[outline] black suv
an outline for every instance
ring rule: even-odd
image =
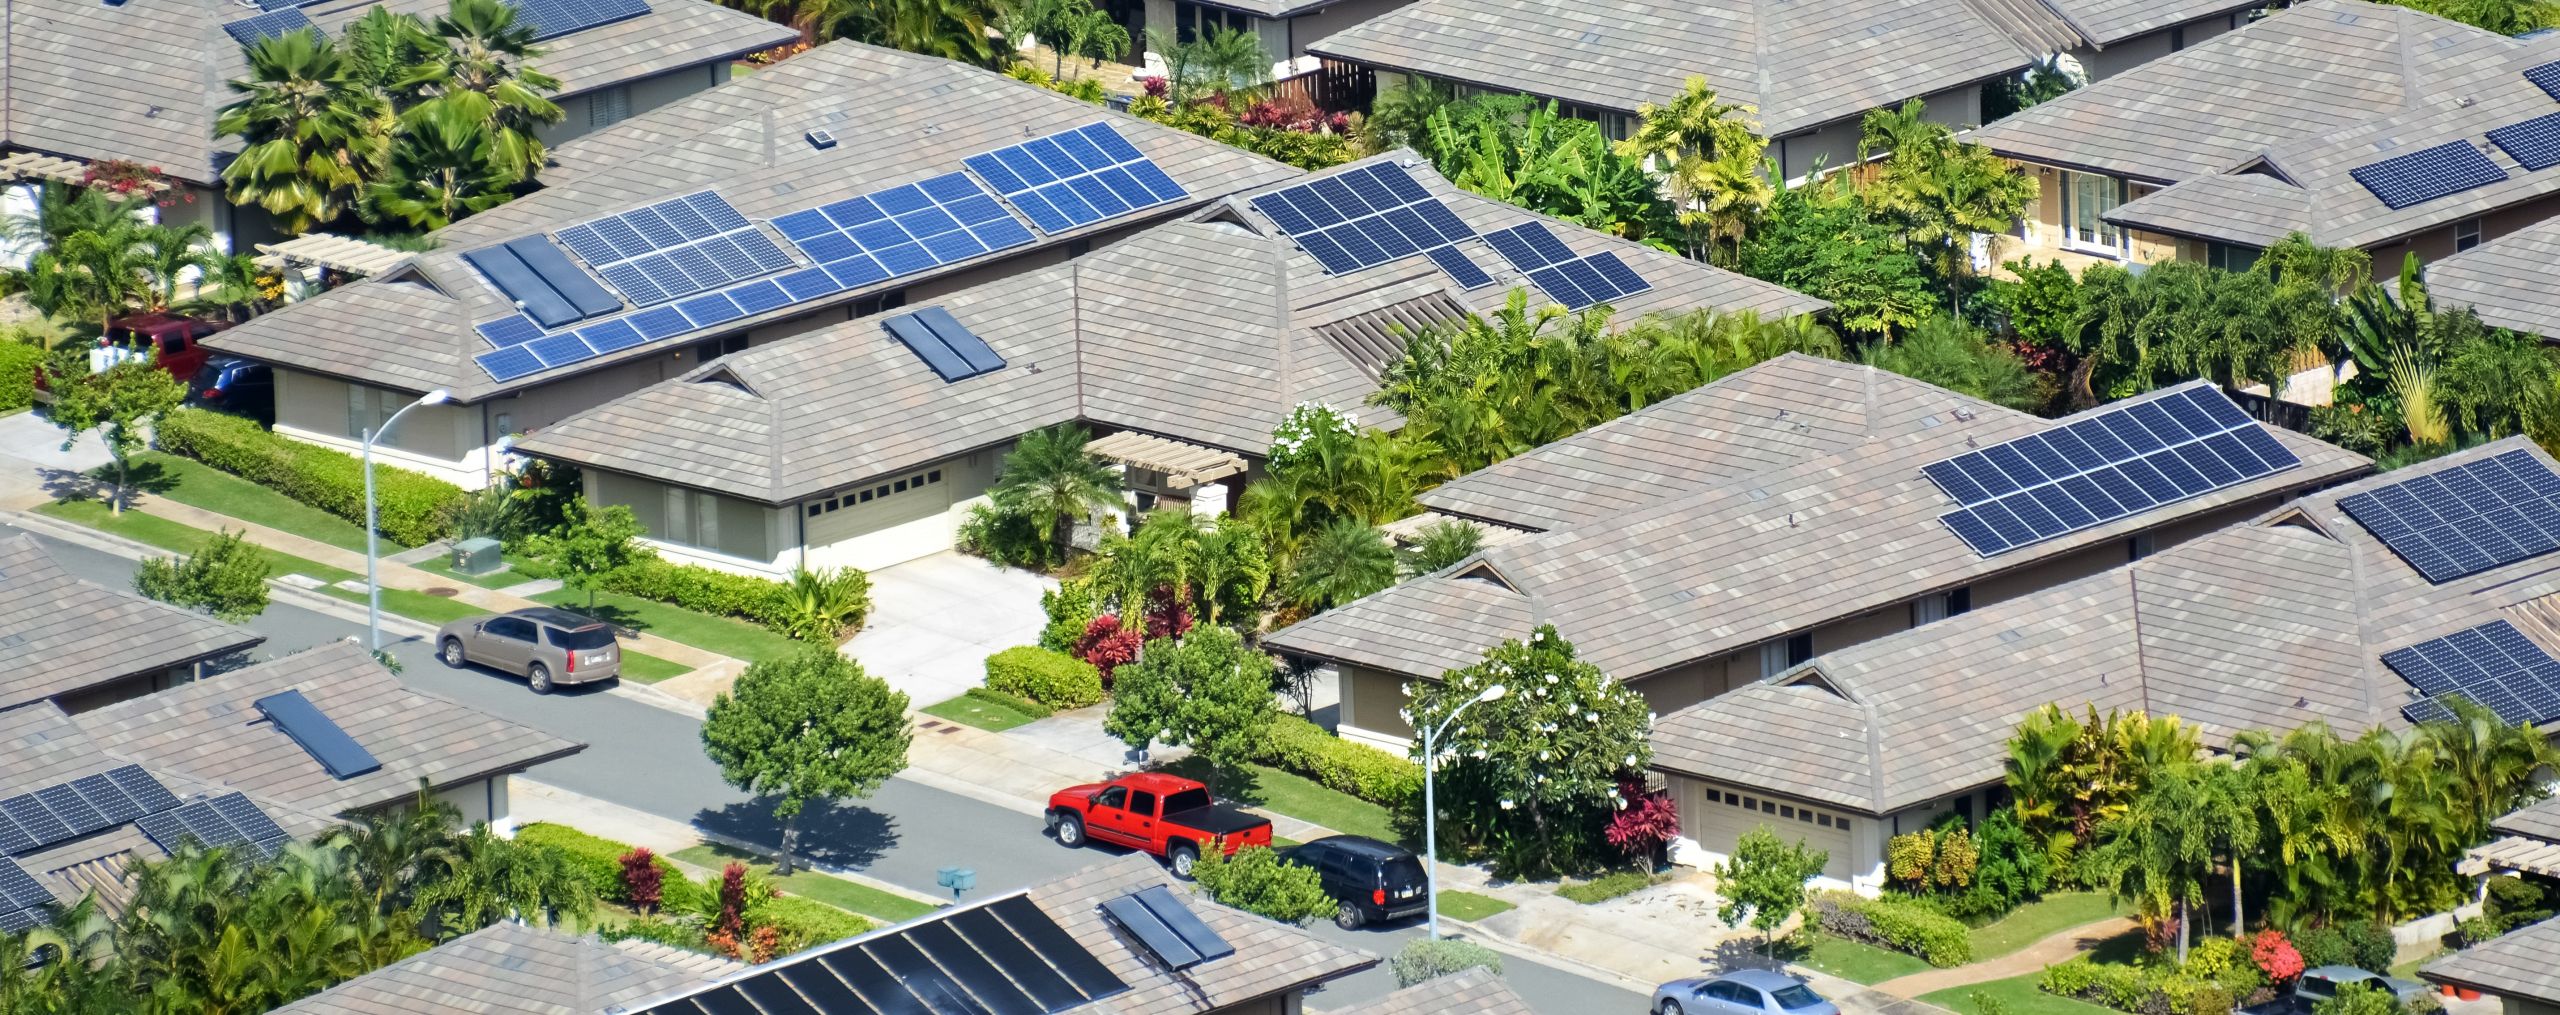
[[[1367,923],[1423,914],[1427,905],[1425,872],[1417,855],[1406,849],[1368,837],[1344,835],[1319,839],[1280,850],[1282,861],[1318,870],[1324,890],[1342,903],[1335,923],[1345,929],[1355,929]]]

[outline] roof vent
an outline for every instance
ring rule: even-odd
[[[1586,45],[1600,43],[1600,28],[1596,25],[1580,35],[1579,42]]]
[[[1877,23],[1867,27],[1866,34],[1872,37],[1879,37],[1887,33],[1889,29],[1884,23]]]
[[[804,136],[807,141],[814,149],[823,150],[833,148],[836,144],[836,138],[827,130],[821,128],[807,131]]]
[[[1104,902],[1103,910],[1147,950],[1168,967],[1179,970],[1233,954],[1236,948],[1204,923],[1162,884]]]
[[[2344,25],[2354,25],[2358,23],[2360,19],[2357,15],[2351,12],[2341,11],[2334,16],[2337,23]]]

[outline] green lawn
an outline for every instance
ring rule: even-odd
[[[1441,914],[1450,918],[1472,922],[1484,919],[1515,908],[1512,904],[1489,896],[1458,890],[1444,890],[1438,893],[1438,908]]]
[[[259,485],[186,458],[146,450],[133,458],[132,479],[136,487],[168,500],[288,532],[341,548],[362,552],[365,548],[363,527]],[[388,553],[407,548],[386,539],[381,542],[382,551]],[[92,474],[112,479],[112,464]]]
[[[964,694],[920,709],[923,713],[990,731],[1003,731],[1035,721],[1036,717],[994,701],[974,697]]]
[[[803,869],[774,882],[784,891],[889,923],[897,923],[933,912],[937,907],[906,897],[822,873]],[[743,861],[768,876],[773,869],[762,858],[750,853],[715,844],[702,844],[678,850],[670,856],[674,859],[715,871],[732,861]]]
[[[2038,901],[2021,907],[2000,920],[1970,931],[1974,960],[1981,961],[2005,955],[2068,929],[2104,920],[2122,911],[2103,892],[2055,892]]]
[[[1218,785],[1221,795],[1237,803],[1320,825],[1337,832],[1366,836],[1390,842],[1399,840],[1385,807],[1342,793],[1300,776],[1263,765],[1246,765],[1254,784],[1240,788],[1206,779],[1206,764],[1195,756],[1166,767],[1171,771]]]
[[[486,575],[466,575],[450,569],[449,554],[440,554],[409,566],[459,582],[491,589],[504,589],[534,580],[514,568],[522,559],[512,555],[501,555],[511,566],[507,569]]]
[[[621,653],[621,678],[647,684],[653,684],[691,671],[690,667],[653,656],[626,650]]]
[[[468,617],[487,615],[489,611],[454,599],[429,595],[416,591],[384,587],[381,591],[382,609],[386,612],[437,625]],[[363,592],[352,591],[331,585],[319,590],[324,594],[357,604],[367,604],[368,598]]]
[[[198,528],[132,511],[116,516],[102,500],[57,501],[39,506],[37,512],[177,553],[193,553],[215,534]],[[270,575],[302,574],[328,583],[360,577],[355,573],[262,547],[271,562]]]
[[[1974,1003],[1972,996],[1977,993],[1985,994],[1996,1001],[2000,1015],[2116,1015],[2111,1009],[2047,993],[2037,988],[2042,973],[2032,973],[2023,976],[1951,988],[1923,995],[1916,1000],[1949,1009],[1964,1015],[1985,1015],[1982,1006]]]
[[[1789,960],[1860,984],[1871,984],[1930,969],[1929,964],[1915,956],[1827,935],[1813,937],[1809,946],[1800,945],[1801,937],[1781,942],[1781,951],[1792,951]]]
[[[620,593],[598,592],[594,610],[588,610],[586,592],[566,588],[532,597],[538,601],[594,616],[619,626],[751,662],[783,657],[803,648],[804,644],[744,621],[700,613]]]

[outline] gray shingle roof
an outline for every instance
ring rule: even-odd
[[[0,675],[0,709],[82,691],[132,676],[155,672],[254,647],[266,640],[262,635],[188,611],[73,577],[30,535],[0,538],[0,648],[10,661]]]
[[[2426,289],[2433,303],[2440,308],[2471,307],[2488,324],[2546,336],[2560,336],[2560,219],[2554,217],[2425,266]]]
[[[1343,1015],[1531,1015],[1531,1007],[1495,973],[1479,967],[1398,990],[1372,1003],[1346,1010]]]
[[[0,44],[0,74],[5,77],[5,144],[84,160],[129,159],[158,167],[171,177],[212,185],[233,142],[214,137],[215,112],[233,98],[223,83],[245,74],[246,57],[221,24],[256,14],[254,6],[220,0],[133,0],[111,5],[88,0],[27,0],[9,7]],[[537,66],[563,81],[563,94],[592,90],[688,66],[719,62],[796,39],[796,32],[701,0],[657,0],[648,15],[547,41]],[[331,0],[305,9],[314,22],[331,35],[374,5],[373,0]],[[446,9],[443,0],[389,0],[392,8],[429,17]]]
[[[1340,321],[1367,322],[1384,311],[1437,299],[1488,311],[1500,305],[1505,288],[1459,293],[1428,260],[1416,257],[1338,278],[1324,275],[1312,258],[1261,228],[1259,217],[1239,211],[1255,228],[1213,219],[1161,225],[1075,260],[966,289],[936,301],[1008,361],[1006,369],[947,384],[868,317],[746,351],[546,428],[519,444],[527,453],[775,503],[817,495],[1005,441],[1039,426],[1076,418],[1259,456],[1279,422],[1301,400],[1355,407],[1375,388],[1372,376],[1329,331]],[[1779,315],[1815,311],[1825,305],[1794,292],[1621,240],[1568,227],[1557,231],[1580,252],[1614,249],[1654,284],[1617,307],[1622,314],[1710,307]],[[1463,192],[1422,167],[1412,174],[1480,232],[1538,218],[1528,211]],[[1480,264],[1501,267],[1490,251],[1476,251]]]
[[[2550,843],[2560,843],[2560,797],[2552,797],[2518,809],[2496,820],[2491,827],[2502,833],[2524,836]]]
[[[2383,652],[2495,619],[2508,619],[2546,646],[2560,646],[2551,596],[2560,582],[2534,576],[2550,563],[2540,558],[2432,586],[2335,506],[2339,497],[2532,444],[2512,438],[2459,455],[2321,491],[2246,525],[2217,532],[2107,572],[1818,657],[1800,669],[1665,716],[1654,727],[1655,764],[1663,769],[1883,814],[2001,779],[2002,746],[2022,715],[2047,703],[2176,715],[2201,725],[2210,744],[2246,729],[2286,730],[2318,720],[2350,736],[2373,726],[2398,726],[2411,689],[2378,661]]]
[[[2417,102],[2456,94],[2483,62],[2523,50],[2527,44],[2406,8],[2343,0],[2314,0],[2049,100],[1982,127],[1971,138],[2005,156],[2162,183],[2231,170],[2271,147],[2372,121]]]
[[[2560,920],[2546,919],[2482,944],[2474,945],[2424,966],[2418,971],[2426,979],[2486,991],[2503,997],[2549,1004],[2560,1003]]]
[[[2005,411],[1949,413],[1933,426],[1869,440],[1770,471],[1708,484],[1589,524],[1489,548],[1481,558],[1497,568],[1530,615],[1556,625],[1587,659],[1615,678],[1634,679],[1982,579],[2241,502],[2342,479],[2369,469],[2366,459],[2284,430],[2269,431],[2301,457],[2303,466],[1990,558],[1979,557],[1936,520],[1951,505],[1919,468],[1975,445],[2001,442],[2061,424]],[[1275,633],[1265,643],[1288,653],[1430,677],[1439,671],[1404,669],[1410,653],[1376,633],[1410,629],[1425,621],[1387,616],[1411,600],[1372,596]],[[1443,651],[1472,657],[1500,641],[1496,638]],[[1438,584],[1465,579],[1435,575],[1408,584]],[[2193,382],[2143,397],[2185,391]],[[1523,637],[1525,625],[1501,636]]]
[[[446,387],[465,403],[664,352],[665,344],[651,344],[502,383],[494,381],[469,358],[490,348],[472,326],[510,314],[511,304],[460,259],[461,252],[705,188],[715,188],[748,218],[761,219],[958,170],[964,157],[1035,136],[1107,120],[1186,188],[1189,199],[1039,239],[1036,244],[744,319],[723,328],[730,332],[841,307],[865,296],[1047,250],[1148,220],[1168,218],[1226,194],[1296,178],[1297,170],[1226,145],[1102,108],[986,70],[841,40],[561,146],[540,191],[457,223],[436,234],[440,248],[386,274],[307,299],[225,332],[209,344],[222,351],[297,368],[413,390]],[[802,139],[807,130],[824,127],[840,140],[832,149],[816,150]]]
[[[2248,246],[2267,247],[2289,235],[2309,230],[2314,196],[2272,176],[2249,174],[2199,176],[2124,204],[2105,215],[2108,222],[2180,236],[2200,236]]]
[[[483,1015],[600,1015],[610,1006],[706,983],[744,968],[735,962],[636,941],[617,943],[511,922],[500,922],[275,1010],[280,1015],[439,1015],[458,1011]]]

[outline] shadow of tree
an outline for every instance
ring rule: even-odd
[[[650,625],[634,611],[605,602],[599,602],[590,607],[581,601],[564,605],[559,608],[614,626],[620,633],[635,634],[648,630]]]
[[[88,500],[107,502],[110,485],[94,476],[74,470],[40,466],[36,471],[42,489],[57,502],[74,502]]]
[[[1727,938],[1718,942],[1710,948],[1702,960],[1702,972],[1725,972],[1742,969],[1781,969],[1786,964],[1802,960],[1808,951],[1792,937],[1778,940],[1774,945],[1765,945],[1761,935],[1756,932],[1748,932],[1746,936]]]
[[[165,494],[179,486],[179,477],[158,461],[143,460],[133,462],[127,472],[127,487],[128,497],[134,491]],[[112,478],[112,466],[107,466],[101,475]]]
[[[1197,780],[1209,786],[1214,797],[1223,802],[1245,806],[1259,806],[1268,802],[1254,771],[1248,768],[1237,772],[1218,772],[1204,759],[1195,754],[1160,766],[1156,770]]]
[[[898,843],[897,818],[858,803],[813,801],[800,814],[799,855],[803,860],[856,870],[867,868]],[[771,814],[776,802],[770,796],[698,811],[693,822],[701,828],[777,851],[781,843],[781,824]]]

